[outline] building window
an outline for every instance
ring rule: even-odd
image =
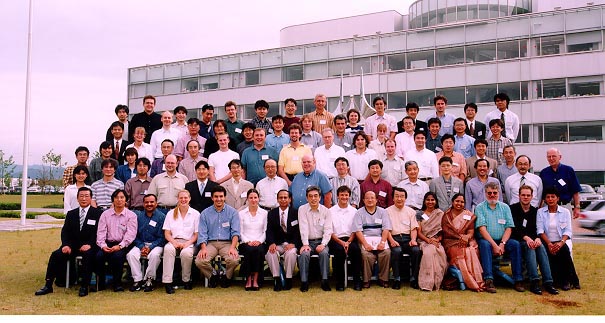
[[[488,84],[490,85],[485,85],[471,86],[467,87],[467,97],[466,102],[483,103],[493,102],[493,98],[497,93],[495,84]]]
[[[407,53],[407,68],[412,69],[432,67],[434,66],[434,50],[424,51]]]
[[[169,64],[171,65],[167,65],[165,69],[165,78],[176,78],[181,76],[181,64]]]
[[[313,64],[306,64],[304,67],[304,75],[306,80],[320,79],[325,78],[328,76],[327,64],[325,63],[317,63]],[[340,72],[337,74],[340,75]]]
[[[147,94],[156,96],[164,94],[163,93],[163,82],[149,82],[151,83],[147,83]]]
[[[456,48],[451,48],[437,49],[437,65],[440,66],[450,65],[461,64],[465,63],[464,52],[464,47],[454,47]]]
[[[148,74],[148,80],[159,80],[163,78],[164,74],[163,72],[164,70],[163,66],[156,66],[152,67],[149,67]]]
[[[309,113],[315,111],[314,100],[315,99],[306,99],[301,102],[300,101],[297,108],[296,115],[301,115]],[[325,109],[328,109],[327,105]],[[302,108],[302,110],[299,114],[299,112]]]
[[[537,88],[538,94],[538,98],[557,98],[566,96],[566,88],[565,79],[551,79],[549,80],[541,80],[541,87],[539,83]]]
[[[251,71],[246,71],[245,74],[245,84],[246,86],[255,85],[259,84],[259,71],[257,70],[253,70]]]
[[[386,70],[388,71],[403,70],[406,68],[405,58],[405,54],[395,54],[391,55],[387,55],[387,66]]]
[[[433,106],[433,102],[432,101],[435,96],[435,91],[431,89],[431,90],[409,91],[408,90],[407,97],[407,101],[408,103],[413,102],[417,103],[420,106]]]
[[[516,101],[520,100],[520,92],[519,85],[518,81],[513,83],[506,83],[498,84],[498,92],[501,93],[505,93],[510,97],[511,101]]]
[[[567,142],[568,140],[568,133],[567,124],[545,124],[543,126],[544,138],[543,142],[558,142],[556,141]]]
[[[518,137],[517,138],[515,143],[530,143],[530,130],[531,126],[529,125],[525,125],[525,124],[520,126],[520,133]]]
[[[130,83],[142,82],[146,81],[146,69],[131,69],[130,72]]]
[[[201,78],[201,90],[206,91],[204,90],[209,90],[218,89],[219,87],[219,76],[217,75],[208,75],[210,76],[205,76]]]
[[[523,82],[521,82],[521,100],[528,100],[529,98],[529,82],[527,81]]]
[[[566,36],[567,52],[571,53],[576,52],[588,51],[599,50],[602,39],[601,38],[601,31],[593,31],[589,32],[568,34]]]
[[[498,42],[497,45],[497,59],[501,60],[518,58],[520,57],[519,48],[519,43],[518,39],[513,41],[508,41]]]
[[[192,62],[187,62],[183,64],[183,67],[182,72],[183,76],[188,76],[199,75],[200,73],[200,62],[198,61],[194,61]]]
[[[270,101],[269,106],[267,117],[270,118],[276,115],[280,114],[280,102],[271,102]]]
[[[346,76],[347,75],[353,75],[352,70],[351,59],[346,59],[348,60],[330,61],[328,63],[328,76],[331,77],[340,76],[341,74]],[[359,75],[360,71],[361,70],[354,72]]]
[[[491,43],[487,44],[484,44],[468,46],[466,48],[466,60],[468,63],[479,62],[492,61],[496,60],[496,43]]]
[[[357,58],[353,59],[353,74],[361,74],[361,70],[363,67],[363,74],[367,74],[372,72],[371,66],[372,68],[371,57],[364,57],[362,58]]]
[[[569,87],[569,96],[580,96],[601,95],[602,76],[597,77],[588,77],[572,78],[568,79]]]
[[[564,36],[562,35],[555,36],[541,37],[540,42],[540,49],[539,56],[550,55],[560,54],[564,53]]]
[[[442,95],[446,97],[448,101],[448,105],[463,105],[466,103],[465,98],[465,88],[463,87],[460,87],[456,88],[437,89],[437,95]]]
[[[146,94],[146,84],[135,84],[130,86],[130,98],[140,98],[145,96]]]
[[[181,80],[177,79],[178,80],[169,80],[164,82],[164,94],[175,94],[180,93],[181,87]]]
[[[603,127],[604,121],[597,121],[593,122],[569,123],[569,141],[595,140],[602,141],[603,139]]]
[[[388,109],[404,109],[406,105],[406,93],[404,92],[391,92],[389,93],[388,94]]]
[[[282,75],[281,74],[281,69],[279,68],[272,68],[270,69],[262,69],[260,73],[261,75],[261,84],[271,84],[280,83]]]
[[[304,80],[303,65],[297,65],[295,66],[288,66],[283,68],[283,80],[284,82],[293,81]]]

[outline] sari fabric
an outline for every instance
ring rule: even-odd
[[[420,248],[422,252],[418,281],[419,288],[423,290],[439,290],[447,268],[447,261],[445,251],[441,244],[437,246],[420,240]],[[422,229],[422,233],[428,238],[437,238],[442,230],[441,225],[443,215],[443,211],[436,209],[428,215],[428,220],[423,217],[419,223]]]

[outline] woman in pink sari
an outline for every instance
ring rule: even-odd
[[[479,259],[478,246],[473,236],[476,217],[474,214],[465,208],[465,200],[463,194],[457,193],[452,198],[452,206],[445,213],[442,220],[443,242],[450,265],[454,266],[460,270],[462,277],[467,288],[478,292],[483,290],[484,286],[482,275],[482,267]]]
[[[443,213],[438,207],[437,196],[432,192],[427,192],[424,196],[421,219],[419,221],[419,227],[418,234],[420,247],[422,254],[420,265],[418,281],[419,288],[424,291],[439,290],[448,265],[444,248],[441,244],[442,237],[441,228]]]

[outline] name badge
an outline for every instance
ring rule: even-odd
[[[87,220],[87,225],[94,225],[92,226],[96,225],[96,220],[92,219],[88,219],[90,220]]]
[[[483,131],[478,131],[477,134],[478,136],[482,136],[483,135]]]
[[[325,125],[326,124],[326,120],[319,120],[320,125]]]
[[[242,133],[242,129],[240,128],[236,128],[233,130],[237,133]]]
[[[131,178],[133,178],[137,176],[137,174],[135,173],[131,173]]]
[[[467,220],[471,220],[471,216],[467,214],[468,215],[463,215],[463,219],[469,221]]]
[[[563,230],[564,229],[567,227],[567,224],[565,223],[561,223],[560,226]]]
[[[421,131],[425,131],[426,130],[422,127],[421,127],[417,130]]]
[[[298,225],[298,220],[295,220],[291,222],[291,226],[295,226]]]
[[[493,174],[493,170],[491,168],[488,173],[488,175],[492,176],[491,175]]]
[[[442,148],[441,147],[437,147],[434,149],[438,152],[441,152],[442,150]]]
[[[145,190],[140,194],[143,195],[147,195],[148,193],[147,192],[149,191]]]
[[[166,171],[165,164],[162,164],[162,170],[165,171]]]
[[[204,197],[206,197],[210,198],[211,196],[211,192],[205,192],[204,195]]]
[[[422,219],[427,220],[429,219],[429,216],[425,214],[422,214]]]
[[[246,192],[241,192],[243,193],[239,196],[242,198],[246,198],[247,194]]]
[[[294,161],[298,161],[300,159],[299,156],[293,156],[292,159]]]
[[[506,220],[504,219],[498,219],[497,223],[498,221],[498,225],[499,224],[503,225],[506,224]]]
[[[120,230],[125,231],[126,231],[126,225],[124,225],[120,224],[119,227]]]
[[[381,218],[377,218],[376,220],[375,218],[375,223],[378,224],[382,224],[382,219]]]
[[[459,193],[460,190],[459,187],[453,187],[452,189],[454,193]]]
[[[462,150],[464,150],[468,147],[465,145],[461,145],[460,148]]]
[[[454,163],[453,161],[452,166],[459,167],[460,167],[460,164],[459,164],[455,162]]]
[[[503,148],[499,148],[498,151],[499,153],[503,153]]]
[[[563,179],[559,179],[558,182],[561,186],[565,186],[566,184],[566,183]]]
[[[267,155],[261,155],[261,159],[264,160],[268,160],[269,158],[269,156]]]
[[[382,197],[386,197],[387,193],[383,191],[379,191],[378,195]]]
[[[157,223],[156,221],[150,220],[149,225],[153,227],[156,227]]]
[[[230,226],[229,222],[225,222],[220,225],[224,228],[228,228]]]
[[[343,143],[344,146],[347,147],[351,147],[351,144],[347,143]]]
[[[527,219],[524,219],[522,225],[524,227],[528,226],[527,225]]]

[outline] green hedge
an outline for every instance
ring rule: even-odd
[[[62,213],[58,212],[27,212],[26,214],[26,218],[29,219],[34,219],[38,215],[47,214],[57,219],[64,219],[65,217],[66,216]],[[1,210],[0,213],[0,217],[5,218],[20,218],[21,216],[20,211],[11,211]]]
[[[0,203],[0,210],[20,210],[21,208],[21,203]]]

